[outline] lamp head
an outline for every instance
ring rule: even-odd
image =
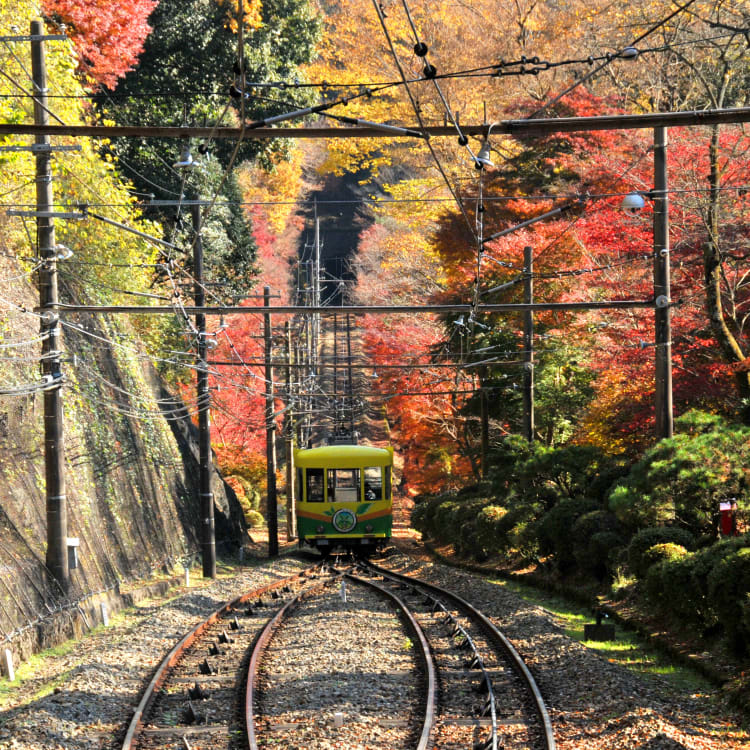
[[[193,166],[194,162],[190,149],[189,145],[185,144],[182,148],[179,160],[175,162],[173,166],[178,169],[184,169]]]
[[[486,167],[490,167],[494,166],[491,157],[490,147],[488,139],[484,139],[478,153],[475,158],[475,167],[480,170]]]
[[[637,192],[633,192],[626,195],[623,199],[621,205],[622,210],[629,215],[634,216],[638,214],[643,208],[645,204],[645,200],[641,194]]]

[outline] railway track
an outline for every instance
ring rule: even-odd
[[[343,569],[327,566],[249,593],[227,604],[184,638],[160,665],[130,724],[122,750],[156,748],[189,750],[282,747],[286,749],[399,750],[455,749],[490,750],[554,750],[555,743],[546,709],[529,671],[511,645],[483,615],[453,593],[368,563]]]
[[[549,715],[535,680],[515,648],[484,614],[455,593],[418,579],[391,571],[369,562],[359,565],[363,575],[380,578],[386,586],[400,592],[430,643],[440,686],[438,706],[431,731],[431,747],[448,749],[464,747],[480,750],[494,750],[515,748],[555,750],[556,745]]]
[[[227,603],[196,626],[179,641],[158,666],[131,719],[121,746],[122,750],[148,750],[152,748],[190,750],[247,747],[246,742],[238,741],[238,735],[244,733],[241,724],[241,705],[236,702],[245,678],[243,666],[248,652],[262,625],[262,613],[279,608],[298,591],[313,586],[320,577],[320,565],[315,565],[302,572],[249,592]]]

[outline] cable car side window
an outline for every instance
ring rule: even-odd
[[[392,466],[387,466],[383,468],[385,483],[385,498],[390,500],[392,493],[392,488],[391,484],[392,474]]]
[[[308,468],[306,472],[307,478],[307,502],[324,502],[324,492],[323,475],[324,469],[320,468]]]
[[[371,502],[383,499],[382,484],[383,467],[366,467],[364,470],[364,499]]]

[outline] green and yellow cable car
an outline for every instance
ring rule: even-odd
[[[350,550],[361,555],[373,551],[392,536],[392,479],[393,449],[354,445],[332,445],[314,448],[295,450],[294,458],[298,473],[296,511],[300,546],[306,544],[317,548],[326,554],[338,549]]]

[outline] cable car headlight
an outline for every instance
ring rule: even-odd
[[[369,533],[373,532],[374,528],[372,525],[373,524],[367,524],[365,527],[365,532]]]
[[[316,532],[320,534],[324,533],[325,527],[321,524],[316,527]]]

